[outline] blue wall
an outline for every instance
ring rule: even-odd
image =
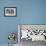
[[[17,24],[46,24],[46,0],[0,0],[0,45],[1,43],[4,44],[6,43],[7,45],[8,41],[7,37],[9,33],[10,32],[16,32],[16,35],[18,31],[17,28]],[[13,6],[17,7],[17,16],[15,17],[4,17],[4,7],[10,7],[8,6],[12,6],[15,7]],[[17,40],[16,38],[16,42],[17,44]]]

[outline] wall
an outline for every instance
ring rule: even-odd
[[[17,24],[46,24],[46,0],[0,0],[0,44],[7,44],[8,42],[7,35],[8,37],[9,32],[16,32],[17,33],[18,32],[17,28]],[[15,17],[4,17],[4,7],[8,7],[9,6],[13,6],[17,7],[17,16]],[[17,39],[16,42],[17,44]]]
[[[21,24],[46,24],[46,0],[24,0],[26,1],[23,0],[23,2],[21,10],[22,10],[21,13],[22,14],[21,17]]]
[[[17,24],[21,23],[20,22],[20,8],[19,3],[21,2],[14,0],[0,0],[0,44],[7,44],[9,42],[8,39],[8,34],[11,32],[16,32],[16,34],[18,34],[17,31],[18,32],[17,28]],[[8,7],[11,6],[12,7],[13,6],[17,8],[17,16],[15,17],[5,17],[4,14],[4,7]],[[18,43],[17,38],[15,42],[17,43],[17,41]]]

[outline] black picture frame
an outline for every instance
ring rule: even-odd
[[[4,7],[4,16],[7,17],[16,17],[17,15],[17,8],[15,7]]]

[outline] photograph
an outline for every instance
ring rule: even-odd
[[[4,16],[16,16],[16,7],[5,7],[4,10]]]

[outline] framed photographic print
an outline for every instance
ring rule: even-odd
[[[15,8],[17,7],[5,7],[4,10],[4,16],[9,16],[11,17],[14,16],[12,17],[16,16],[17,9]]]

